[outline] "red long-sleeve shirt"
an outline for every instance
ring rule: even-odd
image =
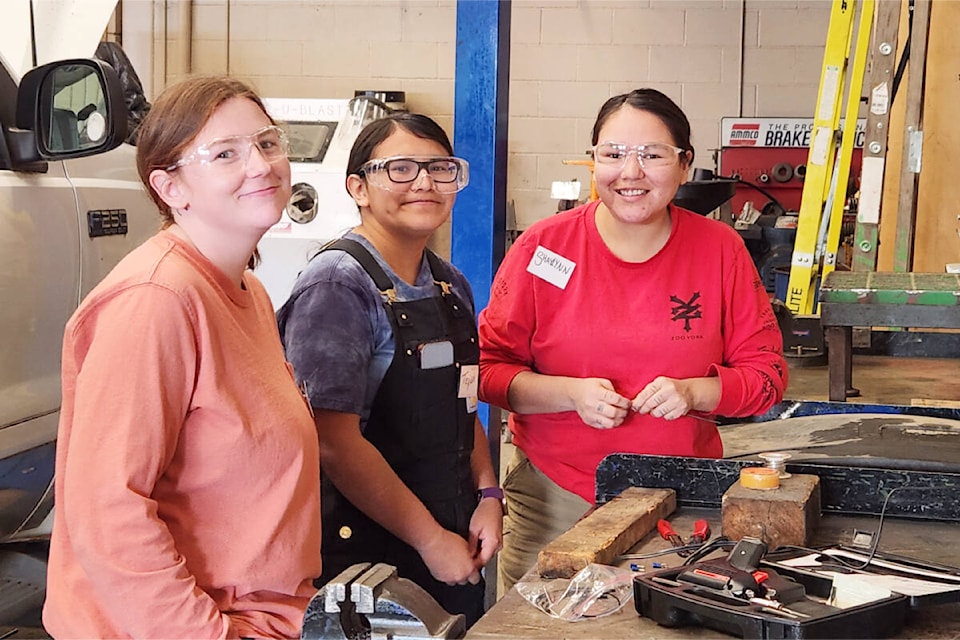
[[[522,371],[580,378],[609,378],[619,394],[631,399],[658,375],[676,378],[719,376],[721,395],[716,415],[743,416],[761,413],[782,399],[787,380],[781,335],[766,292],[742,239],[730,226],[672,206],[672,231],[664,248],[643,263],[628,263],[616,257],[602,241],[594,220],[596,201],[540,221],[524,232],[507,254],[493,283],[489,306],[480,314],[481,371],[480,398],[509,410],[508,391],[513,378]],[[594,474],[598,462],[613,452],[714,457],[722,457],[722,443],[714,424],[688,416],[672,421],[631,413],[618,428],[601,430],[586,426],[575,411],[545,414],[511,414],[510,425],[515,443],[551,480],[591,502],[595,499]],[[540,261],[552,259],[542,248],[572,262],[558,269],[570,273],[563,289],[534,274]]]

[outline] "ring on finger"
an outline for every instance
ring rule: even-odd
[[[603,413],[603,403],[599,403],[597,406],[597,412],[599,413]]]

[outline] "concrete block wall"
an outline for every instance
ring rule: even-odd
[[[512,0],[508,198],[514,201],[518,229],[555,212],[549,189],[552,181],[580,179],[587,194],[588,169],[561,163],[564,159],[585,159],[596,111],[607,97],[641,86],[657,87],[679,102],[692,122],[697,167],[714,168],[713,151],[718,145],[721,116],[812,117],[831,5],[830,0]],[[405,90],[408,107],[435,117],[452,135],[456,14],[456,0],[194,0],[186,18],[182,0],[125,0],[123,42],[153,42],[150,60],[141,62],[127,49],[138,68],[154,73],[143,84],[156,92],[187,73],[228,73],[251,81],[264,96],[344,98],[357,89]]]

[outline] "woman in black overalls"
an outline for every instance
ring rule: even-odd
[[[471,290],[461,272],[426,248],[429,236],[449,218],[456,192],[468,184],[468,163],[455,157],[446,134],[431,118],[402,112],[371,123],[359,134],[349,157],[346,186],[361,211],[361,225],[319,253],[304,270],[278,317],[287,355],[313,406],[321,444],[323,540],[320,586],[357,562],[383,562],[396,566],[399,574],[419,584],[451,613],[464,613],[469,626],[483,613],[483,582],[480,571],[501,545],[502,496],[490,461],[488,443],[476,415],[478,345]]]

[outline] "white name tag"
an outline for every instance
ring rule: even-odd
[[[574,262],[542,246],[538,245],[527,267],[528,272],[548,282],[561,289],[565,288],[576,266]]]
[[[479,365],[461,365],[458,393],[458,398],[464,398],[477,397],[478,391]]]
[[[467,413],[474,413],[477,409],[477,405],[478,401],[477,397],[478,391],[479,365],[461,365],[460,378],[458,393],[458,398],[465,398]]]

